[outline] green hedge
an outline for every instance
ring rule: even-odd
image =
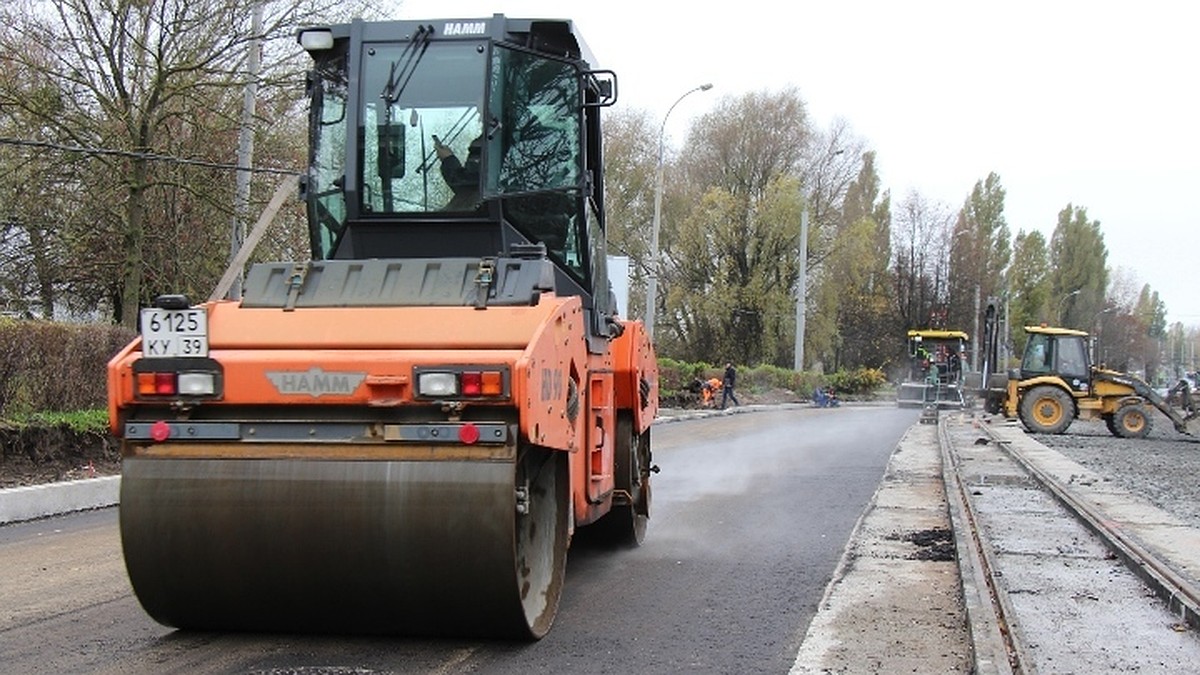
[[[109,359],[135,337],[135,333],[124,328],[101,325],[84,325],[0,318],[0,418],[13,419],[44,413],[102,409],[106,404],[106,365]],[[842,397],[872,397],[887,381],[881,369],[862,369],[825,374],[801,372],[769,365],[759,365],[754,367],[738,366],[738,391],[753,393],[781,390],[793,392],[798,398],[807,400],[816,387],[832,386]],[[659,361],[660,396],[664,405],[675,405],[688,399],[690,385],[697,379],[722,378],[724,365],[704,362],[690,363],[662,357]]]
[[[0,322],[0,417],[11,419],[29,416],[35,413],[75,411],[102,408],[106,405],[106,365],[109,359],[134,338],[135,334],[130,330],[112,326],[73,324],[3,318]]]
[[[829,383],[841,396],[842,392],[857,396],[867,396],[873,394],[887,383],[887,377],[881,369],[862,368],[852,371],[839,371],[828,376]]]
[[[754,367],[738,367],[738,390],[755,393],[770,390],[788,390],[795,393],[799,398],[808,399],[815,388],[832,386],[841,396],[868,398],[875,396],[878,390],[888,382],[885,375],[881,369],[867,368],[824,374],[809,371],[801,372],[770,365],[759,365]],[[660,396],[667,402],[684,396],[692,382],[698,379],[722,378],[725,365],[703,362],[693,363],[677,361],[669,358],[660,358],[659,363]]]

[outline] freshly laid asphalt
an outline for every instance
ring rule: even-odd
[[[998,430],[1005,444],[1021,453],[1033,466],[1075,489],[1077,495],[1146,547],[1153,550],[1173,570],[1185,577],[1195,578],[1200,572],[1200,529],[1189,527],[1137,498],[1098,480],[1080,480],[1088,471],[1015,428],[1009,427]],[[113,506],[119,502],[120,476],[112,476],[0,490],[0,524],[31,520],[74,512]],[[784,407],[807,408],[806,404],[769,405],[748,405],[722,411],[710,410],[693,411],[663,410],[656,424],[728,414],[739,414]],[[848,665],[831,654],[828,640],[814,640],[811,633],[793,672],[806,672],[800,664],[805,661],[834,667]],[[835,579],[823,609],[814,620],[810,633],[836,631],[838,585],[844,591],[852,579]],[[886,545],[862,540],[873,528],[858,529],[847,546],[847,550],[867,550],[874,546]],[[941,513],[946,509],[945,495],[932,491],[928,506]],[[940,479],[940,469],[935,460],[922,470],[932,478]],[[868,523],[884,497],[878,496],[862,517]],[[916,511],[925,520],[930,511],[923,507]],[[916,474],[906,469],[909,479]],[[904,455],[898,452],[892,463]],[[886,480],[880,490],[888,487]]]

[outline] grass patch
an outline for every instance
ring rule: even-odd
[[[62,426],[76,432],[106,432],[108,427],[108,413],[106,409],[93,409],[80,411],[60,412],[37,412],[16,415],[5,420],[14,427],[53,427]]]

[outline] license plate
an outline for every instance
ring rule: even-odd
[[[202,308],[174,309],[149,308],[141,310],[142,347],[143,357],[153,358],[176,357],[203,357],[208,355],[207,312]]]

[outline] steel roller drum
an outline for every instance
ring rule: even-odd
[[[567,542],[565,462],[554,452],[534,460],[348,461],[309,459],[194,459],[130,456],[124,460],[119,522],[127,570],[136,595],[147,613],[160,623],[184,629],[343,633],[371,633],[538,638],[550,628],[561,589]],[[525,463],[532,467],[527,501],[520,496]],[[529,515],[517,513],[525,503]]]

